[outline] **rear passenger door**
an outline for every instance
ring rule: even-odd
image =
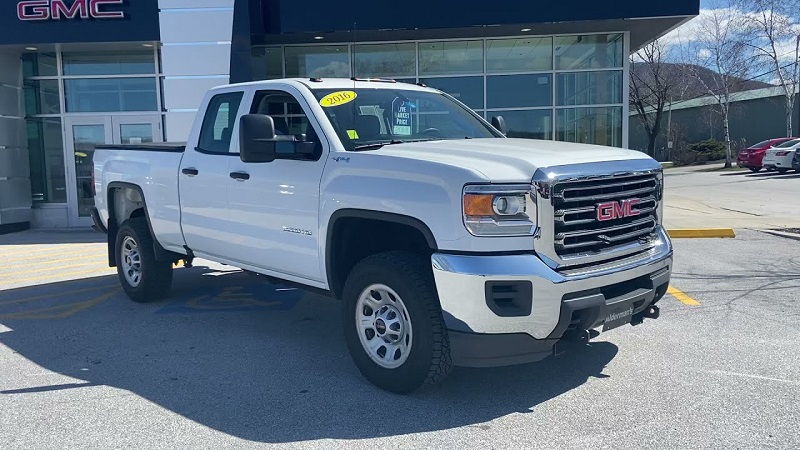
[[[182,231],[187,244],[196,254],[225,259],[232,256],[228,243],[237,237],[237,230],[232,227],[227,215],[227,190],[230,184],[229,170],[228,166],[231,161],[238,158],[238,141],[231,138],[237,135],[238,125],[237,117],[241,106],[244,93],[240,91],[219,93],[212,96],[207,105],[197,141],[189,144],[181,164],[178,175],[180,190]],[[198,137],[198,129],[192,134]]]
[[[283,135],[284,139],[315,143],[315,153],[310,155],[292,154],[292,145],[283,147],[275,161],[268,163],[246,163],[237,158],[231,159],[230,172],[239,178],[228,180],[228,198],[230,218],[241,235],[229,244],[239,260],[245,264],[293,278],[322,282],[318,235],[319,187],[329,146],[315,117],[308,113],[309,107],[301,94],[288,88],[284,90],[259,91],[255,94],[248,113],[271,115],[275,124],[276,134]]]

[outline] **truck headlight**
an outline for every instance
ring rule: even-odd
[[[529,185],[470,185],[465,187],[463,197],[463,213],[464,223],[468,231],[474,236],[524,236],[533,235],[536,230],[536,204]]]

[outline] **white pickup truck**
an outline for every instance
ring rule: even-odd
[[[503,137],[501,117],[491,124],[447,94],[423,86],[383,80],[295,79],[256,82],[215,88],[206,95],[187,145],[103,146],[94,152],[95,225],[108,233],[109,263],[117,268],[123,288],[133,300],[147,303],[169,293],[174,261],[204,258],[322,291],[343,300],[343,331],[355,364],[372,383],[395,392],[407,392],[445,377],[453,365],[480,367],[516,364],[544,359],[555,352],[560,342],[585,342],[602,326],[605,330],[659,316],[656,304],[667,290],[672,264],[672,245],[662,226],[663,173],[659,164],[642,153],[617,148]]]

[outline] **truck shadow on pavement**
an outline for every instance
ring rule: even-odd
[[[355,439],[391,436],[468,426],[491,427],[488,421],[514,413],[536,413],[536,405],[575,389],[591,378],[607,378],[601,372],[617,353],[617,346],[603,341],[536,364],[494,369],[457,369],[443,384],[408,396],[393,395],[375,388],[360,376],[347,353],[342,333],[338,301],[266,282],[261,278],[238,272],[218,272],[208,268],[178,269],[171,300],[153,304],[135,304],[126,298],[112,276],[0,291],[0,323],[12,330],[0,334],[0,342],[39,366],[76,379],[66,384],[36,386],[21,384],[0,394],[20,396],[106,385],[129,391],[188,419],[239,438],[272,443],[294,442],[326,438]],[[25,306],[38,312],[57,303],[75,304],[105,295],[107,300],[51,318],[19,315],[21,305],[46,299],[50,305]],[[118,433],[126,424],[108,421],[99,432]]]

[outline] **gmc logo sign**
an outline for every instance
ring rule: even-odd
[[[28,0],[17,3],[17,14],[20,21],[39,21],[73,19],[120,19],[125,17],[123,11],[109,9],[115,5],[122,5],[124,0],[74,0],[70,3],[66,0]]]
[[[640,215],[640,211],[633,208],[641,202],[639,199],[628,199],[617,202],[615,201],[599,204],[596,209],[598,221],[607,221],[622,218],[636,216]]]

